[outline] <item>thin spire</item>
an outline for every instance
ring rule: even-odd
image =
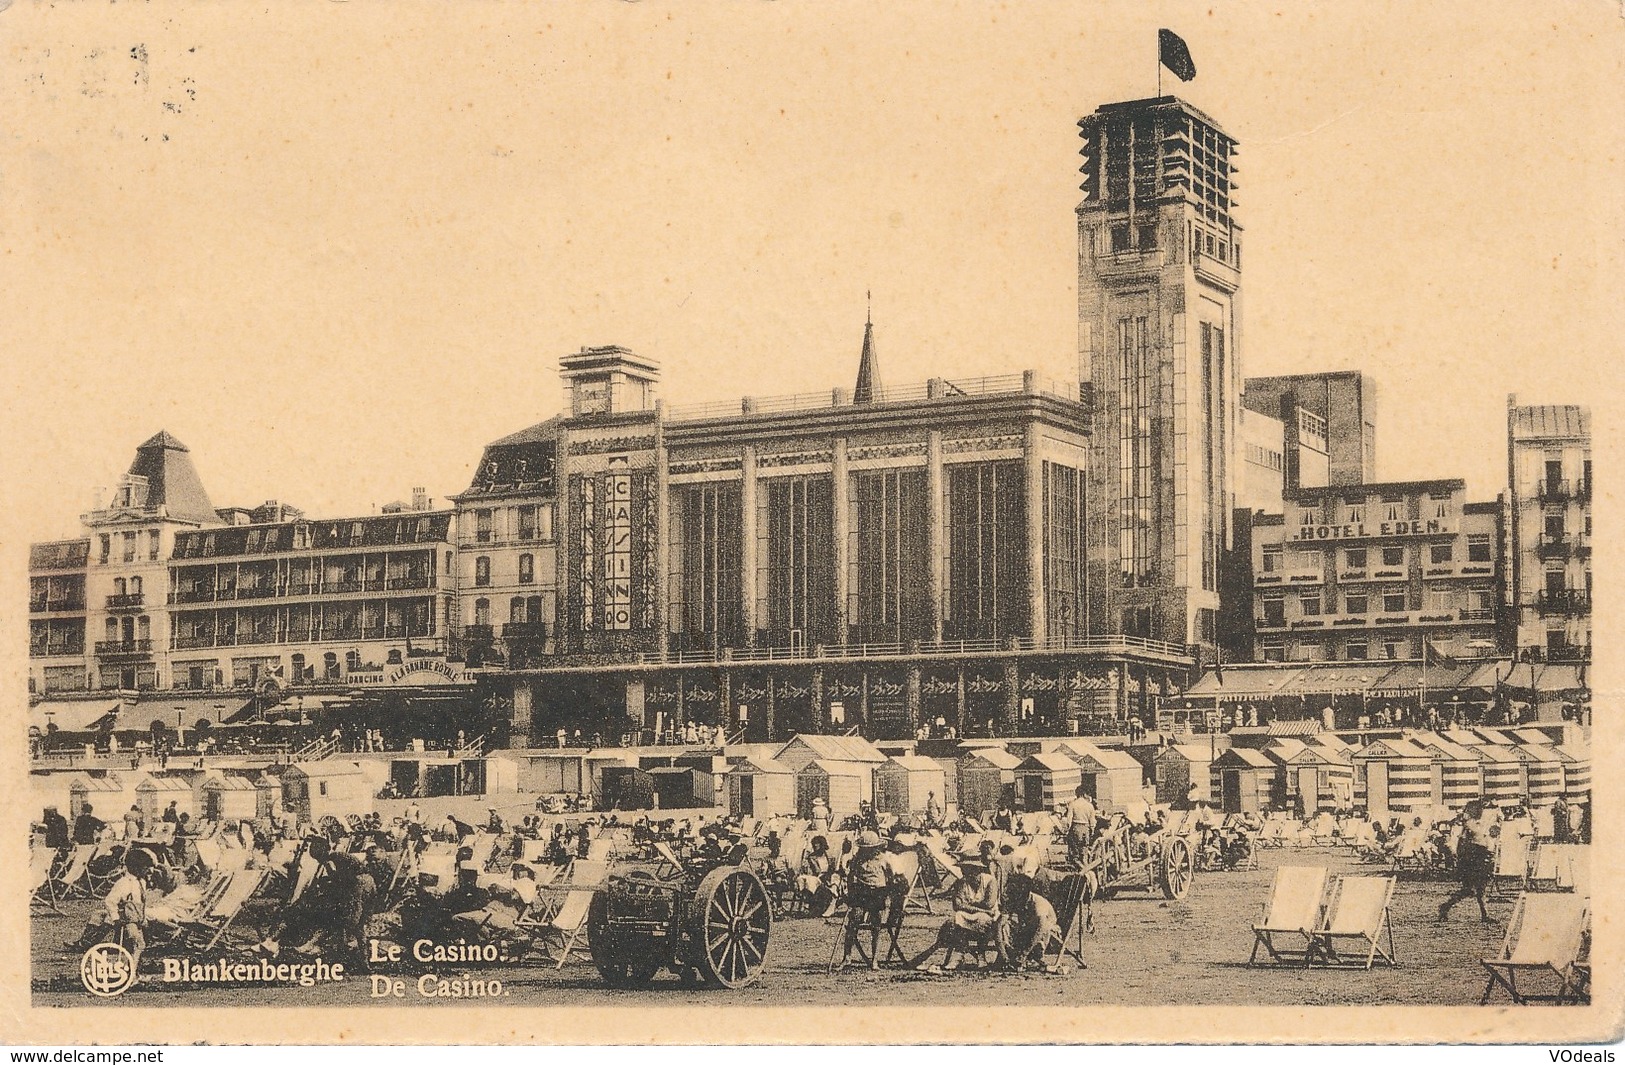
[[[872,314],[872,294],[866,292],[866,298],[869,302],[857,380],[852,399],[856,403],[871,403],[879,401],[884,397],[875,350]]]

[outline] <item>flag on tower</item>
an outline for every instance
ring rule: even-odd
[[[1188,82],[1196,77],[1196,68],[1186,43],[1179,35],[1168,29],[1159,29],[1159,62],[1183,81]]]

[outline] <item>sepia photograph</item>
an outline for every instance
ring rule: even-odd
[[[0,158],[12,356],[5,586],[27,621],[7,628],[6,928],[15,931],[0,1041],[277,1043],[1566,1042],[1618,1039],[1621,995],[1606,914],[1619,823],[1607,813],[1618,695],[1603,579],[1593,600],[1593,506],[1607,520],[1625,285],[1625,10],[1617,2],[1441,4],[757,2],[390,5],[368,0],[243,4],[0,4],[7,151]]]

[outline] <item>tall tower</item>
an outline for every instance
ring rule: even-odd
[[[1202,646],[1207,657],[1216,643],[1220,562],[1230,543],[1240,395],[1240,228],[1232,216],[1236,143],[1210,118],[1174,96],[1104,105],[1081,121],[1083,199],[1077,210],[1079,231],[1080,378],[1092,386],[1095,405],[1090,464],[1089,606],[1091,632],[1122,633]]]

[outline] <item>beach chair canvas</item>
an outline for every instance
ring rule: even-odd
[[[561,969],[574,955],[590,961],[590,954],[586,951],[585,936],[588,915],[595,890],[590,888],[578,888],[569,891],[549,923],[548,933],[558,939],[559,945],[556,956],[549,954],[557,969]]]
[[[56,855],[51,849],[36,846],[30,853],[30,872],[31,904],[38,903],[59,914],[63,912],[59,905],[59,897],[56,883],[51,875]]]
[[[1519,896],[1499,954],[1481,962],[1490,976],[1480,1001],[1486,1005],[1497,988],[1502,988],[1516,1005],[1532,1002],[1566,1003],[1578,998],[1576,965],[1580,960],[1587,924],[1587,900],[1576,893],[1525,893]]]
[[[1282,866],[1277,869],[1263,922],[1252,926],[1255,941],[1248,965],[1257,963],[1261,948],[1276,965],[1291,962],[1307,964],[1315,930],[1318,926],[1327,880],[1326,867]]]
[[[1346,876],[1338,879],[1328,906],[1325,919],[1315,930],[1308,958],[1310,963],[1324,966],[1370,969],[1379,957],[1389,966],[1397,965],[1389,913],[1396,880],[1392,877],[1366,876]],[[1352,940],[1365,957],[1349,955],[1339,948],[1340,942]]]

